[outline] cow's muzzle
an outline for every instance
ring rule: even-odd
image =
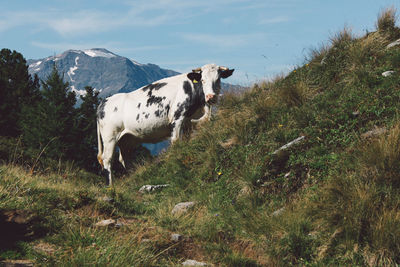
[[[206,97],[206,103],[210,104],[214,104],[215,103],[217,98],[215,94],[207,94]]]

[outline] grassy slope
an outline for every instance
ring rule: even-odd
[[[175,265],[189,258],[225,266],[292,265],[389,265],[400,262],[400,209],[400,167],[400,130],[398,112],[400,105],[400,47],[386,49],[387,44],[399,37],[397,28],[391,27],[392,12],[382,13],[378,23],[378,31],[356,39],[347,29],[331,38],[331,46],[313,50],[306,64],[296,69],[286,77],[280,78],[273,82],[259,84],[243,94],[226,94],[221,100],[218,113],[211,122],[200,126],[190,138],[180,141],[152,162],[148,162],[129,175],[118,180],[112,190],[103,189],[97,178],[78,171],[47,175],[30,176],[21,168],[10,165],[0,166],[0,215],[6,218],[5,212],[25,212],[26,225],[20,242],[13,240],[0,253],[0,258],[32,258],[41,264],[76,265],[90,264],[123,266],[132,265]],[[129,224],[122,227],[105,229],[93,227],[94,222],[110,217],[129,219]],[[171,215],[172,206],[181,201],[196,201],[195,208],[180,216]],[[142,184],[166,184],[172,185],[159,192],[144,195],[137,192]],[[386,127],[387,133],[366,141],[361,135],[375,127]],[[302,135],[306,136],[305,141],[281,153],[273,154],[276,149]],[[170,241],[170,233],[181,233],[185,238],[177,243]],[[51,254],[33,248],[39,245],[53,246],[54,250]],[[389,77],[382,77],[381,72],[394,69],[395,74]],[[102,200],[105,195],[114,199],[110,202]],[[282,211],[279,216],[270,216],[276,210]]]

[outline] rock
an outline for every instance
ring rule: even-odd
[[[113,200],[113,198],[106,196],[102,197],[98,199],[105,202],[112,202]]]
[[[169,186],[169,184],[165,184],[161,185],[146,185],[142,186],[139,190],[140,193],[149,193]]]
[[[362,138],[367,139],[371,138],[376,137],[383,134],[387,132],[387,129],[385,127],[379,128],[376,127],[375,129],[368,131],[362,134],[361,135]]]
[[[225,142],[220,143],[221,146],[225,149],[229,148],[235,145],[239,142],[237,137],[235,136],[229,139]]]
[[[34,262],[30,260],[3,260],[5,261],[0,261],[0,266],[5,267],[30,267],[34,266]]]
[[[54,245],[47,243],[42,242],[40,243],[39,243],[34,246],[33,247],[34,250],[39,253],[50,255],[54,254],[55,251],[56,253],[56,247]]]
[[[383,78],[384,77],[388,77],[394,74],[396,72],[394,71],[386,71],[382,73]]]
[[[174,208],[173,208],[171,213],[174,215],[176,214],[180,214],[185,212],[195,205],[195,202],[184,202],[176,204]]]
[[[275,211],[270,215],[273,217],[280,216],[285,210],[284,206],[283,208],[281,208]]]
[[[250,187],[248,185],[244,186],[240,191],[239,190],[238,197],[243,197],[251,195],[252,191]]]
[[[143,239],[142,238],[141,243],[149,243],[152,241],[149,239]]]
[[[116,221],[113,219],[107,219],[96,223],[94,226],[101,227],[115,226]]]
[[[182,263],[183,266],[207,266],[207,264],[202,262],[199,262],[195,260],[191,260],[189,259]]]
[[[395,41],[389,44],[388,44],[386,48],[388,49],[398,45],[400,45],[400,39],[399,39]]]
[[[322,65],[326,64],[326,60],[327,58],[328,57],[324,56],[320,63]]]
[[[171,241],[177,242],[182,240],[183,238],[183,236],[179,234],[171,234]]]

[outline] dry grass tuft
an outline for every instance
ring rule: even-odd
[[[355,39],[355,37],[352,31],[352,29],[346,26],[345,26],[343,30],[337,33],[330,37],[330,41],[333,47],[340,46],[341,46],[344,44],[345,44],[349,43]]]
[[[395,24],[397,19],[396,8],[393,6],[388,8],[384,9],[379,13],[378,18],[376,23],[376,27],[378,31],[386,32],[393,31],[395,28]]]

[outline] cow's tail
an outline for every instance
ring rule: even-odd
[[[102,160],[103,148],[102,139],[101,137],[99,121],[97,119],[97,130],[98,146],[98,153],[97,158],[99,162],[102,167],[103,168],[104,168],[103,159]]]

